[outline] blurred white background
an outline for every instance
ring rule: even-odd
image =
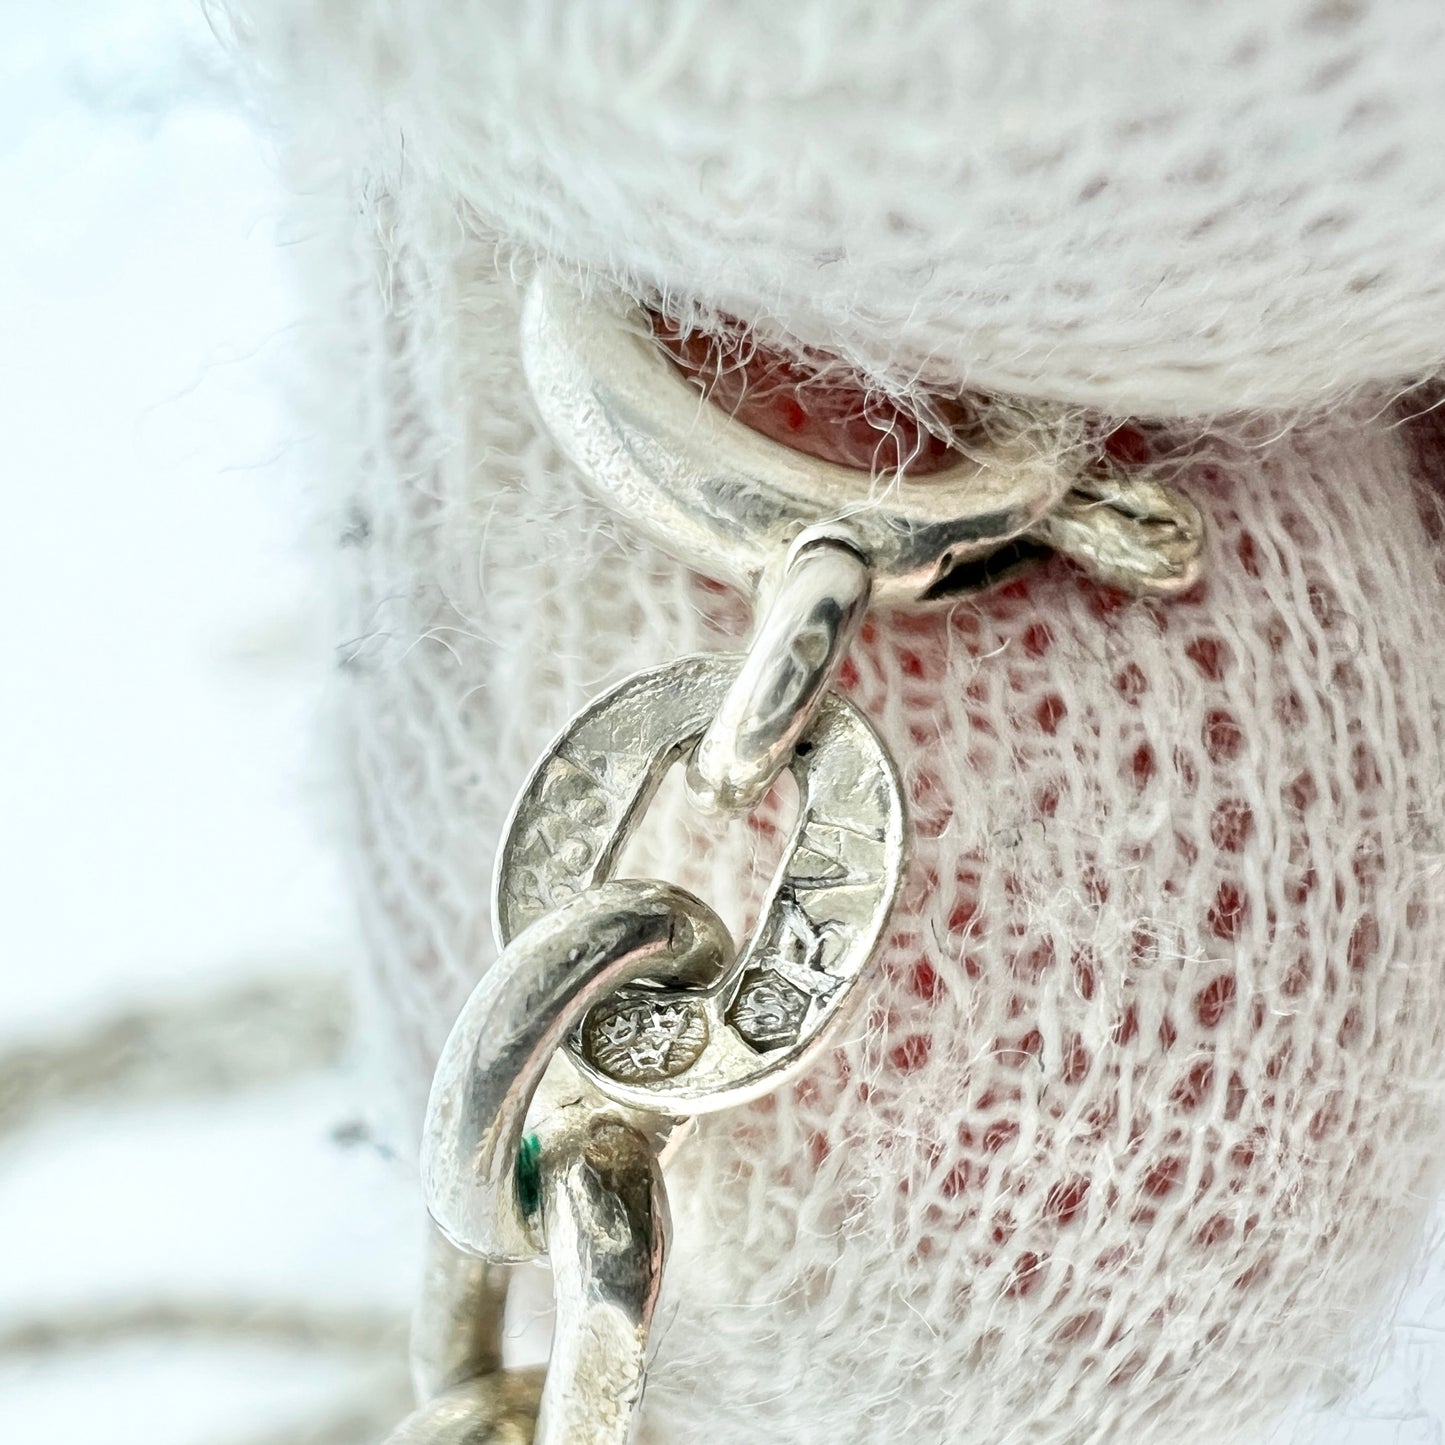
[[[293,460],[284,400],[301,309],[288,284],[280,192],[197,5],[181,0],[69,0],[64,5],[7,5],[0,56],[0,415],[4,468],[0,563],[4,634],[0,719],[0,1046],[77,1040],[79,1067],[105,1061],[81,1036],[119,1010],[195,1006],[193,1037],[219,1082],[237,1070],[272,1076],[241,1094],[172,1090],[163,1075],[137,1100],[123,1077],[85,1101],[40,1112],[41,1081],[0,1077],[0,1340],[0,1441],[49,1445],[230,1445],[327,1437],[332,1416],[405,1408],[403,1327],[418,1255],[421,1216],[404,1169],[346,1138],[361,1095],[343,1064],[318,1072],[340,1018],[341,980],[355,951],[339,871],[328,849],[316,713],[328,663],[324,598],[307,556],[308,492]],[[226,992],[256,978],[284,986],[272,1017]],[[95,1348],[37,1340],[51,1329],[96,1334]],[[125,1331],[125,1316],[141,1309],[182,1316]],[[338,1343],[318,1349],[289,1337],[311,1326]]]
[[[328,839],[317,712],[328,661],[325,599],[306,550],[311,507],[284,408],[304,308],[287,283],[285,201],[197,6],[188,0],[72,0],[64,5],[10,5],[0,55],[0,417],[4,464],[0,565],[4,679],[0,702],[0,1036],[0,1256],[0,1440],[58,1445],[366,1445],[406,1401],[401,1332],[419,1255],[420,1211],[404,1163],[384,1160],[354,1127],[361,1090],[338,1047],[344,976],[357,948]],[[1361,1378],[1333,1408],[1291,1421],[1285,1438],[1339,1445],[1421,1445],[1445,1440],[1445,1251],[1401,1303],[1387,1361],[1361,1360]],[[133,1016],[193,1008],[178,1046]],[[223,1086],[238,1074],[255,1076],[243,1093]]]

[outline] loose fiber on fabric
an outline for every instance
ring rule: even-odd
[[[1445,359],[1445,176],[1434,141],[1445,129],[1445,13],[1436,0],[1079,0],[729,0],[529,0],[232,0],[252,41],[306,106],[307,146],[355,155],[362,138],[383,132],[441,204],[485,218],[506,236],[702,315],[729,311],[779,337],[818,345],[893,383],[916,374],[1002,391],[1051,396],[1131,415],[1299,406],[1374,380],[1413,380]]]
[[[849,1445],[874,1440],[1257,1442],[1288,1403],[1342,1388],[1363,1367],[1438,1187],[1445,1052],[1445,595],[1430,473],[1442,470],[1438,427],[1402,424],[1392,387],[1440,358],[1442,211],[1404,127],[1371,87],[1399,52],[1442,54],[1424,5],[1156,6],[1240,71],[1214,112],[1260,118],[1257,147],[1239,147],[1186,89],[1166,124],[1160,79],[1142,63],[1112,74],[1133,124],[1085,130],[1082,159],[1038,120],[1024,80],[1078,81],[1066,8],[901,5],[889,39],[878,6],[675,7],[659,41],[656,11],[448,5],[296,10],[274,34],[260,6],[252,43],[291,62],[289,126],[317,308],[315,394],[343,607],[336,715],[377,1035],[391,1044],[398,1142],[410,1150],[433,1059],[459,1005],[492,957],[487,881],[503,817],[535,756],[574,707],[630,670],[746,637],[743,604],[621,534],[540,435],[520,375],[515,342],[521,278],[533,263],[615,276],[707,321],[712,306],[907,382],[919,367],[1132,414],[1192,410],[1214,418],[1145,428],[1149,446],[1211,518],[1211,577],[1175,603],[1126,602],[1059,564],[949,611],[874,616],[843,676],[900,761],[915,823],[914,859],[878,979],[848,1036],[803,1082],[741,1112],[706,1119],[669,1174],[677,1235],[648,1401],[647,1440]],[[633,867],[663,866],[736,918],[771,846],[769,818],[688,844],[697,825],[664,804]],[[939,170],[945,140],[989,119],[967,77],[1023,96],[964,172]],[[808,224],[761,148],[791,106]],[[838,147],[858,163],[839,189],[825,124],[869,77],[878,89]],[[1001,78],[966,54],[961,29],[1007,55],[1046,13],[1053,28]],[[1132,54],[1119,5],[1095,4],[1094,66]],[[1413,123],[1435,114],[1412,61],[1395,89]],[[1110,161],[1101,220],[1073,215],[1099,158]],[[865,165],[863,118],[902,98]],[[1129,204],[1193,154],[1193,181]],[[1327,401],[1311,420],[1265,416],[1265,404]],[[1301,146],[1331,105],[1330,162]],[[1319,242],[1304,216],[1344,217]],[[824,233],[848,254],[820,260]]]

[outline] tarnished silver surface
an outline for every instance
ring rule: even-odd
[[[512,940],[465,1004],[444,1047],[435,1075],[424,1127],[420,1177],[428,1209],[441,1231],[460,1248],[498,1262],[533,1258],[543,1250],[539,1219],[524,1209],[519,1194],[518,1157],[531,1101],[555,1053],[592,1007],[622,985],[641,978],[708,987],[727,975],[733,958],[733,942],[718,917],[684,890],[659,882],[624,880],[604,884],[543,912]]]
[[[596,1070],[609,1079],[625,1083],[642,1084],[674,1078],[690,1069],[700,1058],[712,1036],[705,997],[668,990],[662,998],[656,989],[638,989],[631,993],[624,992],[595,1006],[585,1019],[576,1042],[581,1054]]]
[[[1206,530],[1201,511],[1183,491],[1146,476],[1112,471],[1096,478],[1079,479],[1058,507],[1029,534],[1079,564],[1093,576],[1131,592],[1170,595],[1185,591],[1202,577],[1204,566]]]
[[[620,292],[581,292],[569,282],[544,272],[532,282],[522,322],[522,356],[532,393],[551,434],[604,500],[671,554],[752,591],[808,527],[850,543],[872,568],[876,597],[883,603],[915,602],[927,596],[948,573],[1025,532],[1054,508],[1073,482],[1039,446],[1038,410],[994,408],[998,422],[986,448],[925,479],[871,478],[866,472],[821,461],[766,438],[703,399],[652,340],[646,316]]]
[[[516,1371],[504,1371],[472,1379],[424,1402],[388,1435],[384,1445],[532,1445],[543,1384],[543,1372],[540,1368]]]
[[[809,727],[864,617],[872,585],[868,567],[851,547],[820,540],[794,552],[757,625],[741,669],[689,761],[686,780],[691,798],[707,812],[746,811],[758,805],[792,756],[797,743]]]
[[[901,790],[892,762],[866,720],[848,701],[829,693],[821,703],[815,724],[790,764],[800,795],[798,819],[762,908],[760,921],[729,977],[681,995],[706,1012],[709,1040],[694,1064],[679,1072],[665,1067],[622,1079],[599,1068],[600,1054],[572,1053],[578,1065],[608,1097],[641,1109],[680,1115],[716,1111],[768,1092],[803,1067],[830,1021],[841,1017],[876,948],[902,876],[906,835]],[[630,678],[579,713],[547,752],[520,795],[499,854],[494,914],[502,943],[609,875],[615,858],[668,767],[708,726],[738,675],[742,660],[732,655],[685,658]],[[631,989],[624,997],[670,1010],[680,1000],[672,990]]]

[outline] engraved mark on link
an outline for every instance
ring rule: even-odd
[[[800,1035],[810,1000],[806,995],[769,970],[758,970],[745,975],[738,995],[727,1015],[728,1021],[737,1033],[755,1052],[763,1053],[792,1044]]]
[[[847,980],[828,970],[826,954],[829,939],[847,932],[843,924],[835,920],[814,921],[797,898],[799,888],[825,889],[843,885],[839,882],[791,878],[784,881],[777,894],[774,917],[778,920],[764,944],[766,950],[744,975],[738,994],[727,1014],[727,1021],[754,1050],[761,1052],[793,1044],[812,1015],[824,1007]]]
[[[588,1015],[580,1031],[581,1052],[588,1062],[611,1079],[627,1084],[644,1084],[673,1078],[687,1071],[701,1056],[710,1039],[705,1011],[700,1004],[662,994],[624,994],[600,1004]]]
[[[815,819],[791,861],[792,874],[783,881],[776,894],[772,923],[743,974],[737,994],[726,1015],[727,1022],[754,1051],[762,1053],[793,1045],[819,1014],[825,1012],[834,994],[848,981],[830,968],[830,941],[848,935],[849,925],[838,918],[816,918],[808,906],[827,907],[825,896],[878,886],[879,869],[854,864],[848,856],[851,849],[877,847],[879,830]],[[806,903],[802,894],[813,895]]]
[[[900,882],[906,846],[901,789],[887,752],[865,720],[847,700],[830,693],[789,765],[799,789],[799,822],[760,910],[761,918],[728,974],[701,987],[657,979],[661,987],[627,990],[609,1010],[600,1001],[566,1043],[575,1063],[614,1102],[662,1113],[705,1114],[760,1095],[803,1066],[830,1024],[855,1002]],[[627,680],[580,712],[555,741],[523,789],[499,852],[493,917],[503,946],[575,895],[605,882],[668,768],[695,743],[712,721],[742,665],[737,657],[686,657]]]
[[[516,897],[541,912],[550,911],[581,892],[617,821],[609,804],[607,757],[599,756],[580,757],[567,751],[559,751],[541,781],[536,812],[518,843],[512,885]]]

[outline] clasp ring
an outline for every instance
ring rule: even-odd
[[[529,383],[548,430],[604,502],[630,519],[664,550],[753,594],[801,534],[826,536],[852,545],[871,570],[874,601],[886,605],[924,601],[959,567],[988,557],[1041,522],[1067,495],[1075,478],[1058,464],[1058,429],[1041,428],[1036,412],[997,404],[986,451],[959,455],[957,465],[916,481],[895,474],[881,477],[805,455],[768,439],[704,399],[652,339],[648,319],[636,303],[618,291],[586,293],[544,271],[531,283],[522,318],[522,359]]]
[[[585,293],[558,275],[542,271],[534,278],[523,309],[521,361],[546,428],[600,499],[671,555],[752,595],[767,591],[792,547],[823,539],[851,547],[871,571],[873,603],[890,606],[949,601],[997,582],[1054,551],[1100,580],[1138,595],[1177,595],[1202,576],[1207,531],[1200,510],[1157,468],[1119,470],[1090,442],[1078,410],[1061,405],[990,398],[986,440],[956,448],[956,464],[915,481],[904,472],[879,475],[819,460],[769,439],[707,401],[654,341],[647,315],[629,296],[600,287]]]

